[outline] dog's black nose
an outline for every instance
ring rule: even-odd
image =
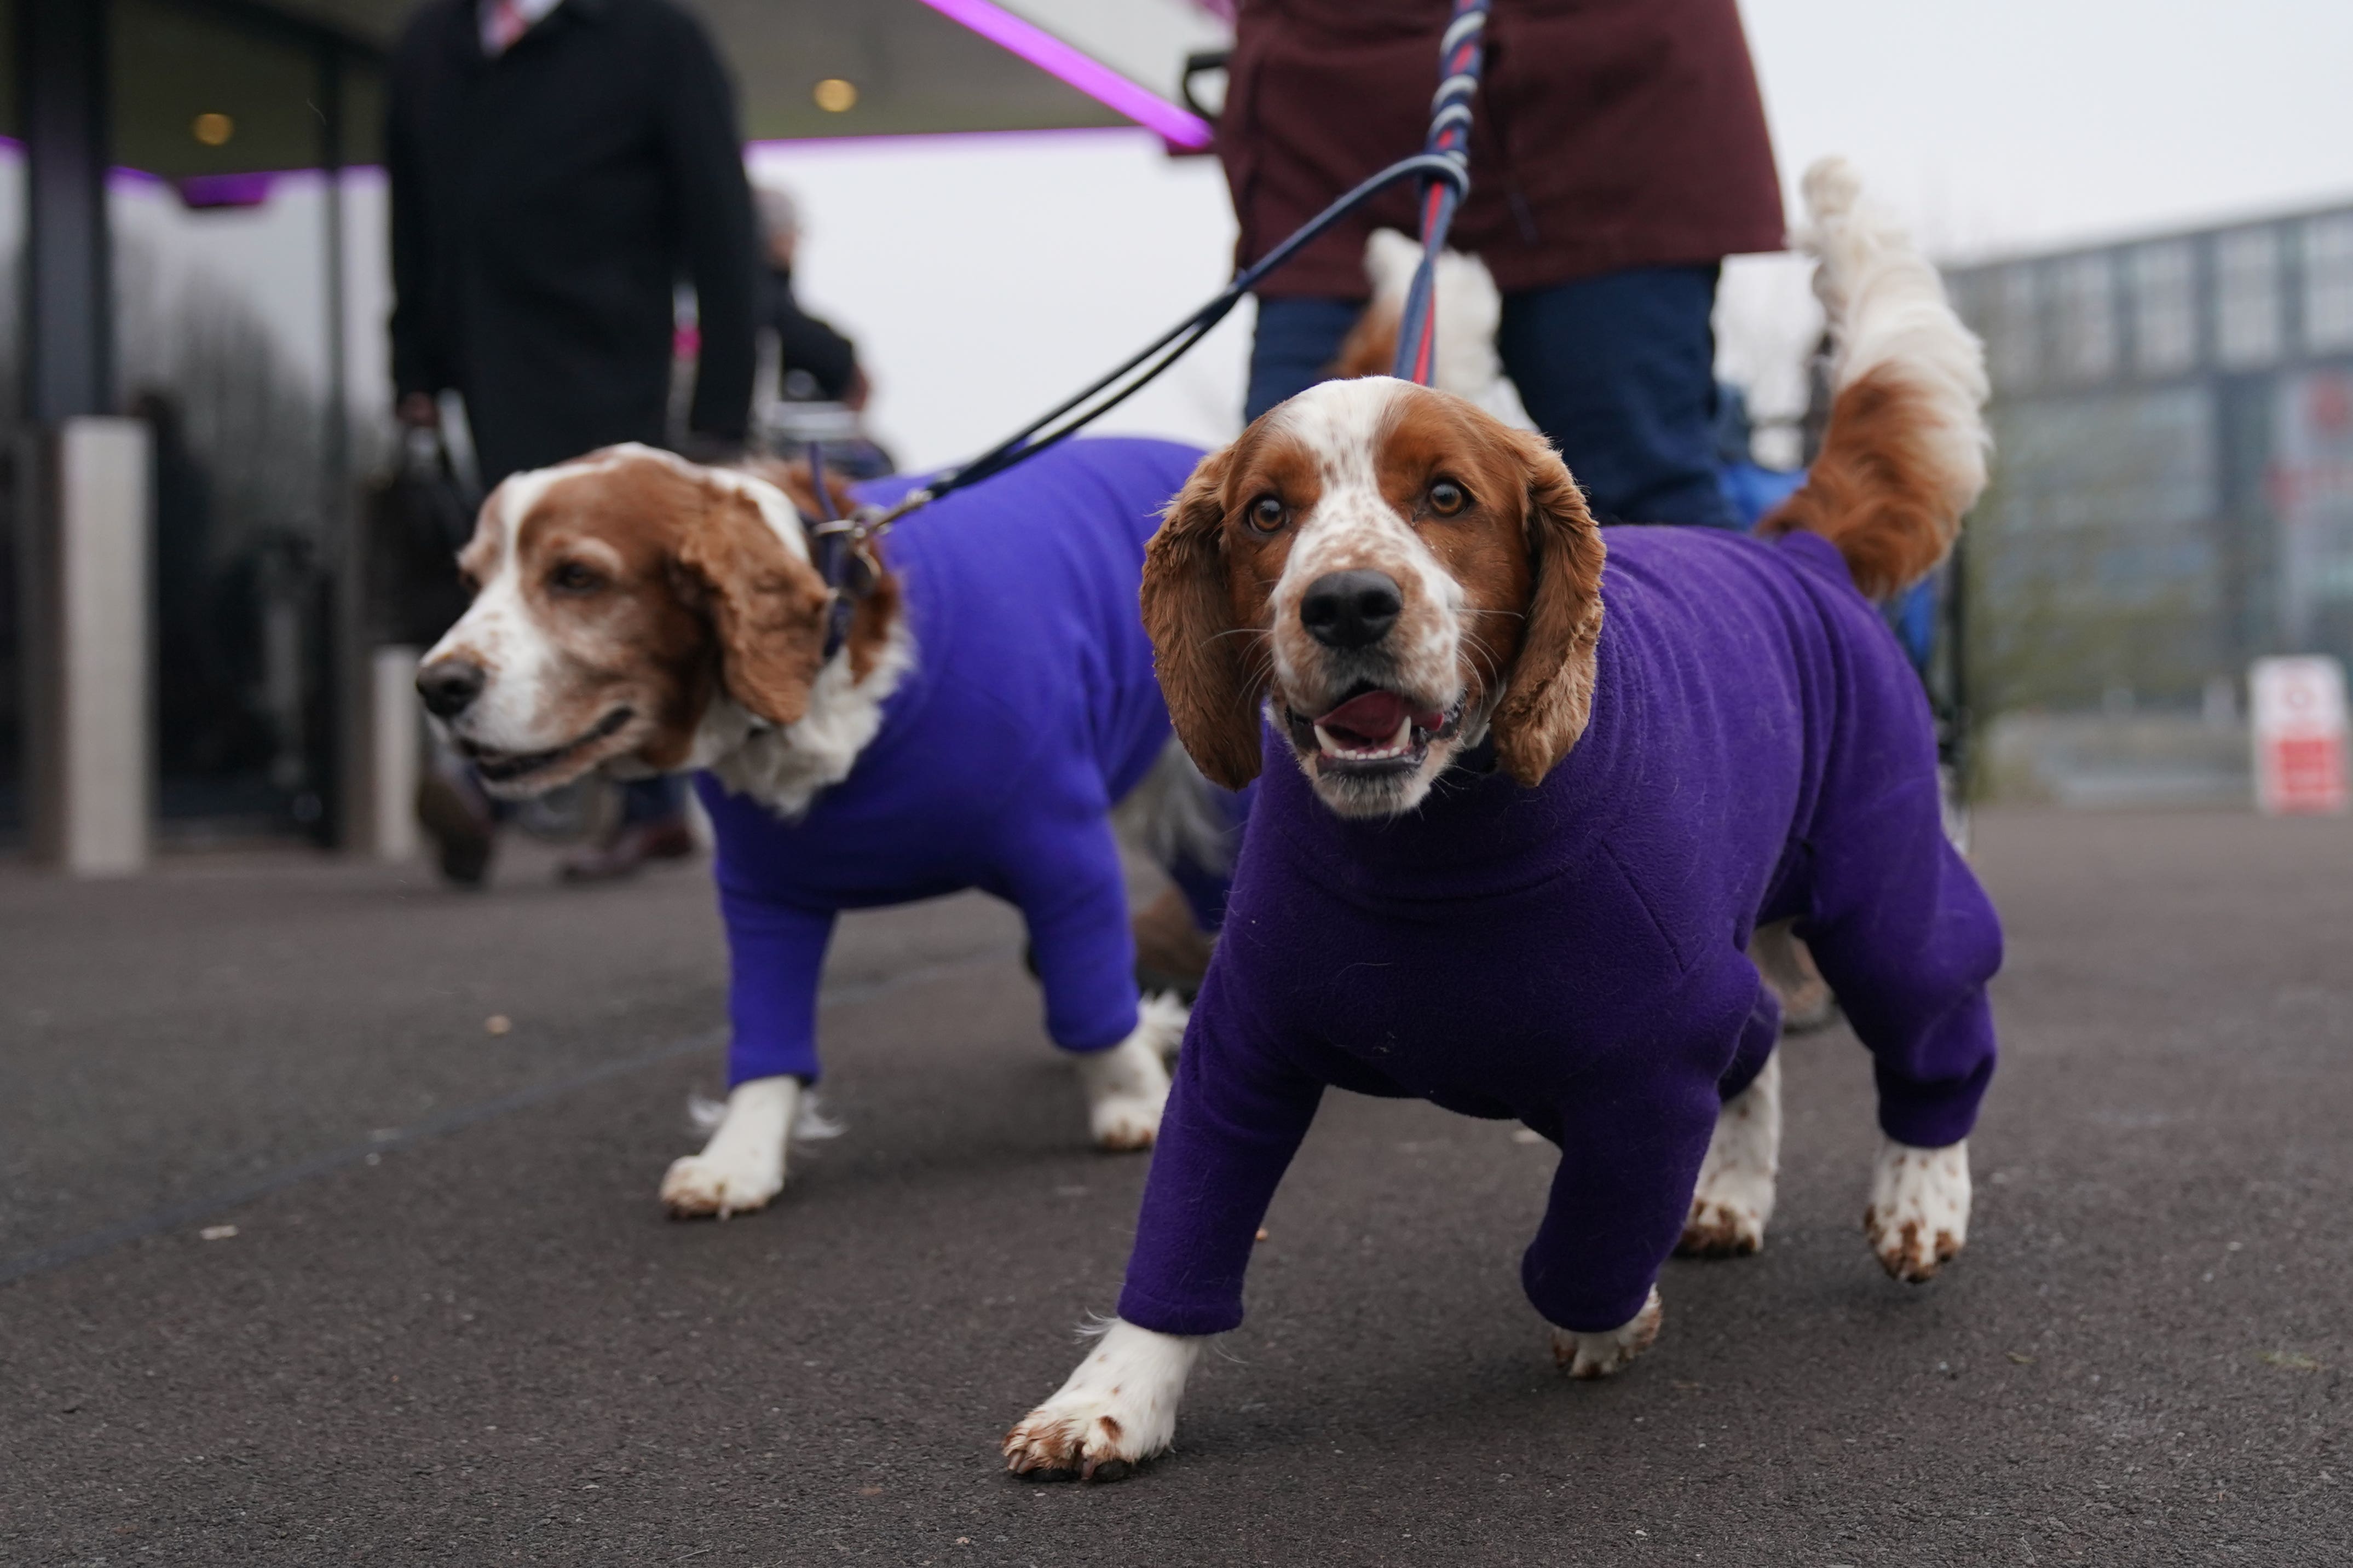
[[[1314,580],[1308,587],[1300,605],[1301,623],[1318,642],[1334,648],[1358,648],[1377,641],[1390,630],[1402,610],[1402,595],[1392,577],[1375,570],[1362,569],[1328,574]]]
[[[486,682],[486,672],[476,663],[459,658],[445,658],[426,666],[418,673],[415,684],[429,713],[446,721],[456,717],[478,698]]]

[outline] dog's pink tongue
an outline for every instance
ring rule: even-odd
[[[1358,695],[1314,721],[1336,737],[1367,745],[1388,742],[1411,710],[1405,700],[1392,691],[1376,690]],[[1411,715],[1416,722],[1434,731],[1442,721],[1442,716],[1432,712]]]

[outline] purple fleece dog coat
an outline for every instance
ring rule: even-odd
[[[1916,675],[1829,542],[1802,533],[1776,543],[1701,529],[1609,530],[1598,676],[1588,728],[1566,759],[1533,791],[1495,773],[1450,773],[1415,814],[1379,822],[1339,818],[1314,796],[1286,743],[1271,731],[1219,943],[1193,1016],[1152,1164],[1119,1315],[1149,1330],[1197,1336],[1236,1327],[1254,1232],[1328,1085],[1375,1095],[1416,1096],[1473,1116],[1519,1119],[1562,1149],[1547,1212],[1523,1263],[1524,1289],[1546,1320],[1569,1331],[1605,1331],[1634,1318],[1681,1231],[1720,1104],[1754,1079],[1774,1045],[1778,1008],[1743,951],[1757,923],[1793,917],[1875,1063],[1883,1129],[1906,1145],[1941,1147],[1967,1135],[1994,1066],[1995,1040],[1984,987],[2000,962],[2000,931],[1990,903],[1942,833],[1931,718]]]
[[[702,773],[695,783],[717,831],[716,877],[731,952],[729,1083],[784,1074],[816,1080],[815,1001],[824,953],[839,910],[892,905],[979,887],[1022,910],[1045,997],[1047,1032],[1059,1047],[1082,1053],[1116,1046],[1136,1026],[1137,1003],[1124,884],[1108,811],[1148,772],[1171,733],[1138,608],[1144,547],[1201,454],[1169,442],[1103,438],[1071,441],[996,479],[914,511],[890,534],[888,556],[916,645],[915,664],[885,703],[882,726],[845,780],[821,793],[803,817],[790,823]],[[906,478],[859,488],[860,499],[889,502],[915,482]]]

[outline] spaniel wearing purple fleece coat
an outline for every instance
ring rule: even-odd
[[[1809,482],[1749,540],[1694,530],[1612,530],[1606,546],[1556,454],[1458,399],[1384,378],[1325,384],[1275,409],[1198,469],[1151,545],[1144,603],[1173,722],[1205,774],[1232,788],[1263,771],[1218,952],[1193,1016],[1160,1134],[1117,1320],[1060,1391],[1006,1437],[1012,1469],[1113,1474],[1168,1447],[1183,1385],[1205,1337],[1236,1326],[1254,1233],[1326,1087],[1421,1098],[1472,1115],[1518,1120],[1560,1147],[1560,1165],[1522,1279],[1571,1375],[1597,1378],[1629,1363],[1659,1332],[1658,1270],[1672,1250],[1754,1251],[1770,1210],[1778,1139],[1778,1009],[1746,950],[1759,923],[1793,920],[1874,1058],[1884,1142],[1864,1227],[1890,1273],[1924,1281],[1962,1247],[1969,1206],[1966,1145],[1996,1054],[1985,988],[2001,956],[1994,910],[1943,834],[1933,733],[1917,678],[1870,603],[1933,569],[1985,480],[1981,361],[1929,266],[1834,163],[1808,175],[1820,279],[1838,349],[1833,418]]]

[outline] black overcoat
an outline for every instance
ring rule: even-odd
[[[486,482],[617,441],[663,441],[673,352],[675,285],[691,282],[698,300],[701,353],[688,426],[719,441],[741,439],[749,412],[758,258],[733,92],[712,43],[696,22],[668,0],[567,0],[499,58],[484,56],[474,0],[432,0],[411,21],[388,74],[387,144],[396,304],[390,323],[397,393],[463,393]]]

